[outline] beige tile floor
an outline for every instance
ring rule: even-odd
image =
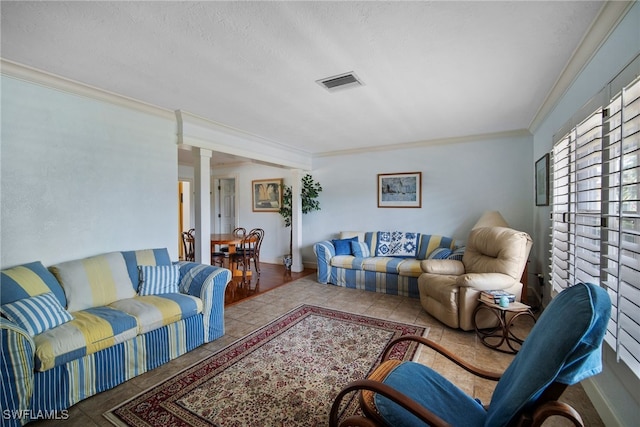
[[[393,296],[320,284],[311,275],[227,307],[225,312],[226,332],[224,336],[212,343],[208,343],[159,368],[131,380],[111,390],[96,395],[77,404],[69,410],[69,418],[63,425],[85,427],[112,425],[101,414],[120,403],[157,384],[185,368],[192,365],[301,304],[311,304],[349,312],[429,327],[428,337],[458,354],[470,362],[485,369],[500,372],[509,364],[513,356],[492,350],[482,345],[473,332],[465,332],[448,328],[424,312],[418,300],[412,298]],[[421,351],[419,360],[437,370],[469,394],[488,403],[495,385],[492,381],[477,379],[430,350]],[[575,407],[581,414],[587,426],[604,426],[580,385],[569,387],[561,399]],[[60,421],[42,421],[29,424],[34,426],[61,425]],[[566,426],[563,420],[547,421],[544,426]]]

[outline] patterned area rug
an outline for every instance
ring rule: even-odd
[[[326,426],[331,405],[339,390],[352,380],[364,378],[378,363],[386,343],[397,336],[414,334],[425,335],[429,331],[425,328],[308,305],[303,305],[239,340],[215,354],[104,414],[115,425],[182,426]],[[416,352],[415,345],[398,344],[392,357],[405,360],[413,358]],[[351,402],[343,407],[343,415],[349,415],[358,409],[353,395]]]

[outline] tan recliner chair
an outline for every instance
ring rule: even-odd
[[[516,295],[516,299],[520,301],[522,286],[520,279],[525,268],[528,256],[532,246],[532,238],[526,233],[503,226],[492,226],[481,220],[472,230],[469,235],[462,261],[429,259],[421,261],[422,273],[418,280],[421,304],[427,312],[450,327],[470,330],[474,330],[473,313],[477,305],[480,292],[484,290],[502,289]],[[480,312],[477,319],[479,327],[489,326],[496,319],[484,316]],[[503,220],[498,224],[505,225]]]

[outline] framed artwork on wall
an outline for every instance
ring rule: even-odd
[[[548,153],[535,162],[535,198],[536,206],[549,206],[549,161],[550,157]]]
[[[412,172],[408,173],[378,174],[378,208],[421,208],[421,172]]]
[[[276,179],[252,180],[252,206],[254,212],[278,212],[282,205],[282,187],[283,179],[280,178]]]

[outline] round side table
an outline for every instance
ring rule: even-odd
[[[473,315],[474,328],[478,337],[485,346],[505,353],[516,354],[525,339],[516,336],[512,328],[515,322],[518,318],[527,317],[531,319],[535,325],[536,318],[528,305],[518,302],[510,303],[508,307],[502,307],[497,304],[489,303],[485,301],[479,300],[479,304],[475,309]],[[477,325],[476,317],[481,311],[486,311],[496,318],[497,324],[495,327],[480,329]],[[500,348],[505,342],[509,349]]]

